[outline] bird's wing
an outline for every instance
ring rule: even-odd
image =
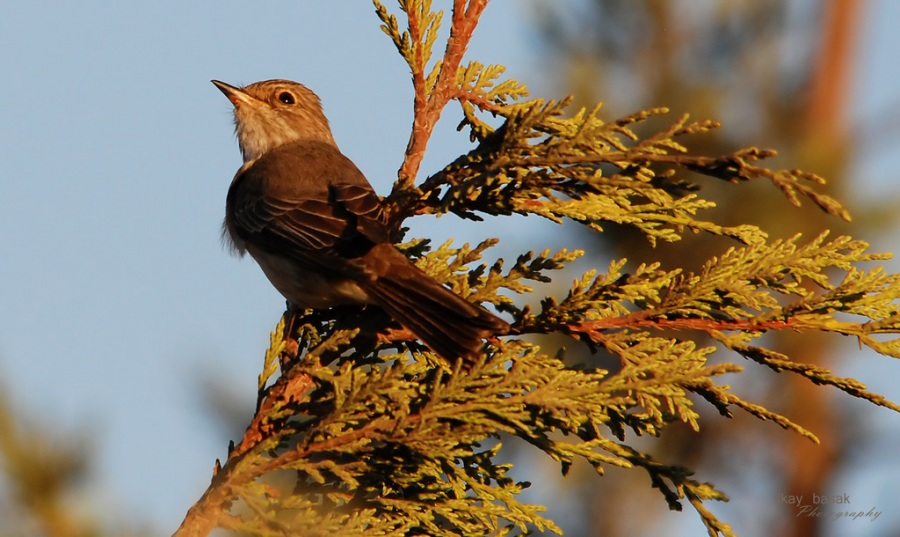
[[[387,215],[380,199],[369,185],[347,184],[337,184],[330,187],[330,196],[333,203],[343,209],[347,215],[351,216],[357,232],[362,236],[374,243],[388,242],[390,238]]]
[[[332,160],[333,166],[321,168],[322,155],[314,154],[307,158],[298,158],[294,155],[273,165],[260,161],[244,171],[235,179],[228,196],[226,227],[243,242],[272,253],[291,258],[310,269],[349,270],[354,272],[361,268],[351,261],[362,256],[376,244],[389,240],[388,227],[381,201],[359,171],[346,158]],[[337,179],[350,182],[329,182],[320,175],[333,173]],[[285,173],[289,174],[290,180],[284,181]],[[273,177],[282,177],[281,181],[273,181]]]
[[[319,255],[333,252],[349,258],[361,256],[375,244],[388,240],[388,233],[381,201],[371,189],[357,185],[336,184],[329,187],[328,197],[323,199],[309,199],[293,202],[289,200],[269,199],[262,202],[271,216],[267,220],[265,229],[287,241],[295,248],[313,252]]]

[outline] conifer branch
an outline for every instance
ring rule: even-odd
[[[458,69],[481,14],[487,5],[487,0],[454,0],[450,32],[442,60],[435,65],[432,73],[426,77],[425,73],[443,13],[431,11],[431,0],[404,0],[399,3],[407,17],[408,31],[401,33],[396,20],[378,0],[373,0],[384,31],[390,36],[409,65],[413,76],[414,98],[414,116],[413,125],[404,160],[398,173],[398,182],[394,185],[393,194],[399,196],[402,192],[415,189],[414,182],[432,132],[445,106],[456,93],[455,85]]]
[[[263,467],[250,472],[243,463],[247,459],[273,448],[290,432],[285,426],[288,419],[293,416],[293,412],[285,413],[285,409],[290,409],[301,402],[312,385],[312,379],[298,369],[279,377],[271,387],[265,388],[266,381],[275,372],[272,368],[273,358],[285,350],[287,342],[278,335],[284,332],[285,323],[283,318],[271,336],[270,347],[266,354],[264,370],[260,377],[259,399],[256,412],[240,443],[230,445],[227,459],[224,465],[216,460],[211,484],[197,502],[191,508],[174,536],[182,537],[205,536],[217,527],[233,527],[235,519],[228,511],[243,487],[248,486],[251,482],[272,469]]]

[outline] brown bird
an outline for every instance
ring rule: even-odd
[[[238,255],[251,254],[276,289],[285,297],[292,308],[326,308],[340,304],[376,304],[445,359],[473,359],[485,338],[508,331],[509,325],[480,306],[467,301],[428,276],[392,245],[382,203],[361,171],[338,149],[318,97],[305,86],[288,80],[267,80],[239,88],[213,80],[234,106],[236,132],[244,162],[233,179],[227,197],[223,235]]]

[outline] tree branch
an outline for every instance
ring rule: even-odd
[[[414,120],[403,163],[398,173],[399,181],[394,187],[392,195],[397,194],[401,191],[414,189],[415,180],[430,137],[443,109],[454,95],[457,72],[479,18],[489,0],[468,0],[455,0],[450,34],[434,87],[429,95],[424,78],[424,65],[413,67],[414,101]],[[418,29],[420,24],[417,12],[411,10],[408,14],[410,34],[414,39],[413,28]]]
[[[199,500],[190,508],[178,530],[174,533],[172,537],[205,537],[224,520],[231,517],[228,511],[235,497],[234,490],[271,470],[263,466],[254,466],[249,469],[242,467],[241,463],[247,455],[257,449],[283,429],[272,417],[280,407],[301,403],[313,384],[313,379],[306,373],[293,374],[289,372],[281,376],[268,390],[239,444],[230,446],[228,457],[223,467],[217,459],[210,485]]]

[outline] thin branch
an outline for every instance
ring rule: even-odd
[[[414,108],[415,116],[403,163],[398,173],[399,180],[393,189],[392,196],[400,191],[413,189],[418,171],[425,153],[427,144],[443,109],[454,95],[457,72],[480,16],[487,4],[488,0],[470,0],[467,7],[467,0],[455,0],[454,4],[450,34],[435,85],[430,94],[426,95],[427,89],[424,82],[423,71],[417,74],[415,68],[413,74],[415,94]],[[413,29],[419,26],[418,14],[412,9],[408,14],[411,37]]]
[[[707,332],[718,331],[756,331],[783,330],[787,329],[796,330],[807,327],[821,330],[820,326],[804,326],[798,319],[776,320],[760,320],[756,319],[742,320],[721,320],[690,318],[680,319],[646,318],[645,312],[638,312],[634,314],[569,324],[565,326],[564,330],[572,334],[583,334],[593,340],[598,341],[600,331],[625,328],[635,329],[644,328],[654,328],[662,330],[695,330]]]
[[[288,374],[282,375],[268,391],[260,406],[238,445],[231,447],[226,462],[222,467],[217,459],[210,485],[199,500],[190,508],[178,530],[174,533],[172,537],[204,537],[218,526],[223,517],[229,516],[228,511],[235,497],[234,490],[263,474],[266,470],[255,471],[248,474],[245,469],[240,468],[240,463],[246,455],[268,440],[281,428],[271,420],[276,408],[301,402],[313,384],[313,379],[306,373],[292,375]]]

